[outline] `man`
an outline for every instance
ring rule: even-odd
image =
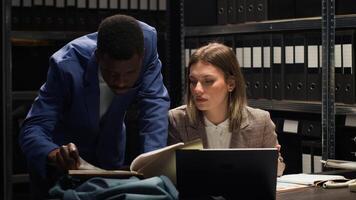
[[[157,41],[155,29],[128,16],[122,15],[114,15],[103,20],[97,32],[75,39],[56,52],[50,59],[47,81],[40,89],[39,94],[32,106],[21,129],[20,145],[28,160],[32,184],[43,193],[49,187],[48,180],[57,170],[53,170],[52,166],[63,171],[78,168],[80,164],[79,156],[93,165],[106,169],[119,169],[123,164],[124,160],[126,132],[124,121],[126,110],[132,101],[137,100],[140,112],[139,117],[140,142],[142,147],[141,151],[146,152],[165,146],[167,137],[167,114],[169,107],[169,99],[167,91],[163,84],[161,72],[161,63],[158,57],[156,46]]]

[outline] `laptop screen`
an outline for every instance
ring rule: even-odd
[[[205,196],[218,196],[227,199],[253,199],[274,200],[276,195],[277,162],[278,156],[278,152],[276,148],[245,148],[241,149],[214,149],[192,150],[176,150],[177,186],[180,198],[189,199],[200,199]]]

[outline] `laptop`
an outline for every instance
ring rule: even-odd
[[[240,149],[213,149],[191,150],[180,149],[176,151],[176,163],[177,187],[180,199],[222,199],[275,200],[276,196],[277,162],[278,156],[278,152],[276,148],[242,148]]]

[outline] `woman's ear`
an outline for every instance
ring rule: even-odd
[[[234,78],[233,77],[229,77],[227,80],[228,91],[231,92],[235,89],[236,85],[236,82]]]

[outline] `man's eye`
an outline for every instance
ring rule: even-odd
[[[213,84],[214,82],[214,80],[205,80],[204,83],[207,84]]]

